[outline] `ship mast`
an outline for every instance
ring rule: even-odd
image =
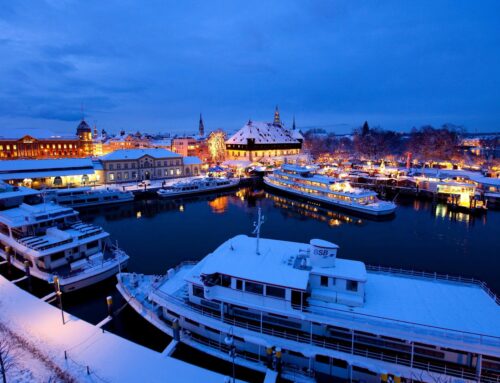
[[[262,216],[261,211],[261,207],[259,207],[258,210],[258,217],[256,222],[254,222],[254,228],[253,234],[256,234],[256,254],[259,255],[260,255],[259,246],[260,232],[261,226],[264,222],[264,216]]]

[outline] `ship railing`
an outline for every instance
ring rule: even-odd
[[[245,321],[241,321],[226,317],[222,317],[220,313],[216,313],[212,310],[195,306],[184,300],[173,296],[156,289],[155,294],[167,301],[183,307],[199,314],[219,320],[230,325],[260,333],[306,344],[310,344],[325,348],[350,354],[362,356],[383,361],[420,369],[425,371],[443,374],[473,380],[477,380],[477,376],[473,373],[461,369],[451,368],[446,365],[437,365],[430,362],[424,363],[413,361],[408,357],[393,355],[387,353],[369,351],[358,347],[342,345],[338,343],[330,342],[325,339],[316,339],[308,335],[303,335],[296,331],[288,332],[251,324]],[[481,379],[482,382],[490,382],[487,380]]]
[[[214,348],[227,354],[228,354],[231,349],[222,342],[207,338],[196,336],[196,334],[190,333],[189,337],[192,341],[209,347]],[[314,376],[314,371],[306,371],[299,366],[292,364],[286,363],[283,367],[283,372],[292,375],[297,375],[310,377]],[[261,363],[264,361],[260,358],[257,358],[237,349],[236,352],[236,357],[246,360],[253,363]]]
[[[479,286],[481,288],[494,300],[497,305],[500,305],[500,297],[495,294],[487,285],[486,283],[480,280],[473,278],[453,275],[436,273],[437,272],[430,272],[409,270],[401,268],[386,267],[382,266],[366,265],[366,270],[374,272],[401,275],[421,278],[437,280],[454,282]]]

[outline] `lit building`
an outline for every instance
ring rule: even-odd
[[[147,149],[120,149],[98,158],[102,168],[97,171],[104,183],[135,182],[145,180],[153,180],[196,175],[200,174],[201,161],[190,157],[184,157],[179,154],[160,148],[151,148]]]
[[[0,180],[7,182],[14,185],[21,185],[37,189],[45,187],[77,187],[81,186],[99,184],[100,180],[95,171],[93,161],[89,158],[78,158],[74,159],[26,159],[6,160],[2,161],[0,169]]]
[[[31,159],[54,158],[77,158],[88,157],[92,155],[92,134],[91,129],[83,119],[77,127],[76,135],[63,136],[48,134],[26,134],[20,138],[4,136],[0,136],[0,159]]]
[[[292,130],[286,129],[281,121],[278,108],[276,107],[273,123],[250,121],[226,141],[226,159],[231,160],[241,160],[265,162],[271,160],[277,160],[299,155],[301,153],[303,138],[299,131],[295,130],[295,118]]]

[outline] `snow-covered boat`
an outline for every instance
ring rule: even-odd
[[[81,187],[79,188],[53,189],[47,189],[43,191],[46,201],[52,201],[60,205],[75,207],[73,208],[110,204],[127,202],[135,200],[132,192],[113,189],[93,189],[90,187]]]
[[[311,168],[305,166],[291,165],[283,165],[282,167],[264,178],[264,183],[272,188],[295,195],[308,200],[327,204],[348,210],[371,215],[380,216],[392,214],[396,210],[396,206],[393,202],[378,200],[376,192],[370,190],[358,188],[353,188],[347,181],[313,173]]]
[[[239,183],[239,178],[221,178],[206,177],[202,178],[196,178],[189,181],[181,182],[176,183],[170,186],[165,186],[156,193],[161,197],[166,198],[173,197],[177,197],[185,195],[199,194],[209,192],[231,188],[237,186]]]
[[[6,186],[0,194],[0,201],[9,200],[7,209],[4,203],[0,203],[5,210],[0,210],[0,257],[15,267],[24,271],[28,268],[31,276],[50,282],[58,275],[60,288],[64,292],[73,291],[93,284],[113,276],[127,265],[129,256],[110,241],[110,235],[98,226],[84,223],[79,220],[77,211],[51,202],[37,203],[33,200],[31,204],[26,203],[26,198],[34,195],[32,191]],[[14,196],[16,196],[17,205],[13,207]]]
[[[199,262],[184,264],[169,270],[164,277],[133,274],[119,274],[118,290],[138,313],[161,330],[173,336],[180,325],[180,341],[211,355],[230,361],[228,351],[234,346],[236,350],[235,364],[261,371],[272,367],[292,381],[334,381],[339,378],[354,381],[497,382],[500,378],[500,301],[482,282],[472,279],[367,266],[363,262],[337,258],[338,246],[328,241],[314,239],[308,244],[256,238],[240,235],[228,240]]]

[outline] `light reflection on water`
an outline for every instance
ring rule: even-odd
[[[124,205],[90,209],[81,212],[82,219],[95,222],[109,232],[131,256],[130,271],[149,273],[161,273],[182,261],[200,259],[212,251],[224,241],[237,234],[250,234],[256,217],[257,207],[262,207],[267,220],[262,229],[262,237],[302,242],[307,242],[312,238],[321,238],[337,243],[341,248],[339,256],[363,261],[372,264],[463,275],[483,279],[498,291],[500,284],[495,271],[500,268],[500,244],[497,238],[500,221],[500,213],[491,211],[481,218],[447,209],[447,205],[433,205],[431,201],[397,199],[398,208],[394,217],[381,222],[294,199],[286,195],[275,194],[259,189],[246,188],[225,193],[172,200],[155,199],[138,201]]]

